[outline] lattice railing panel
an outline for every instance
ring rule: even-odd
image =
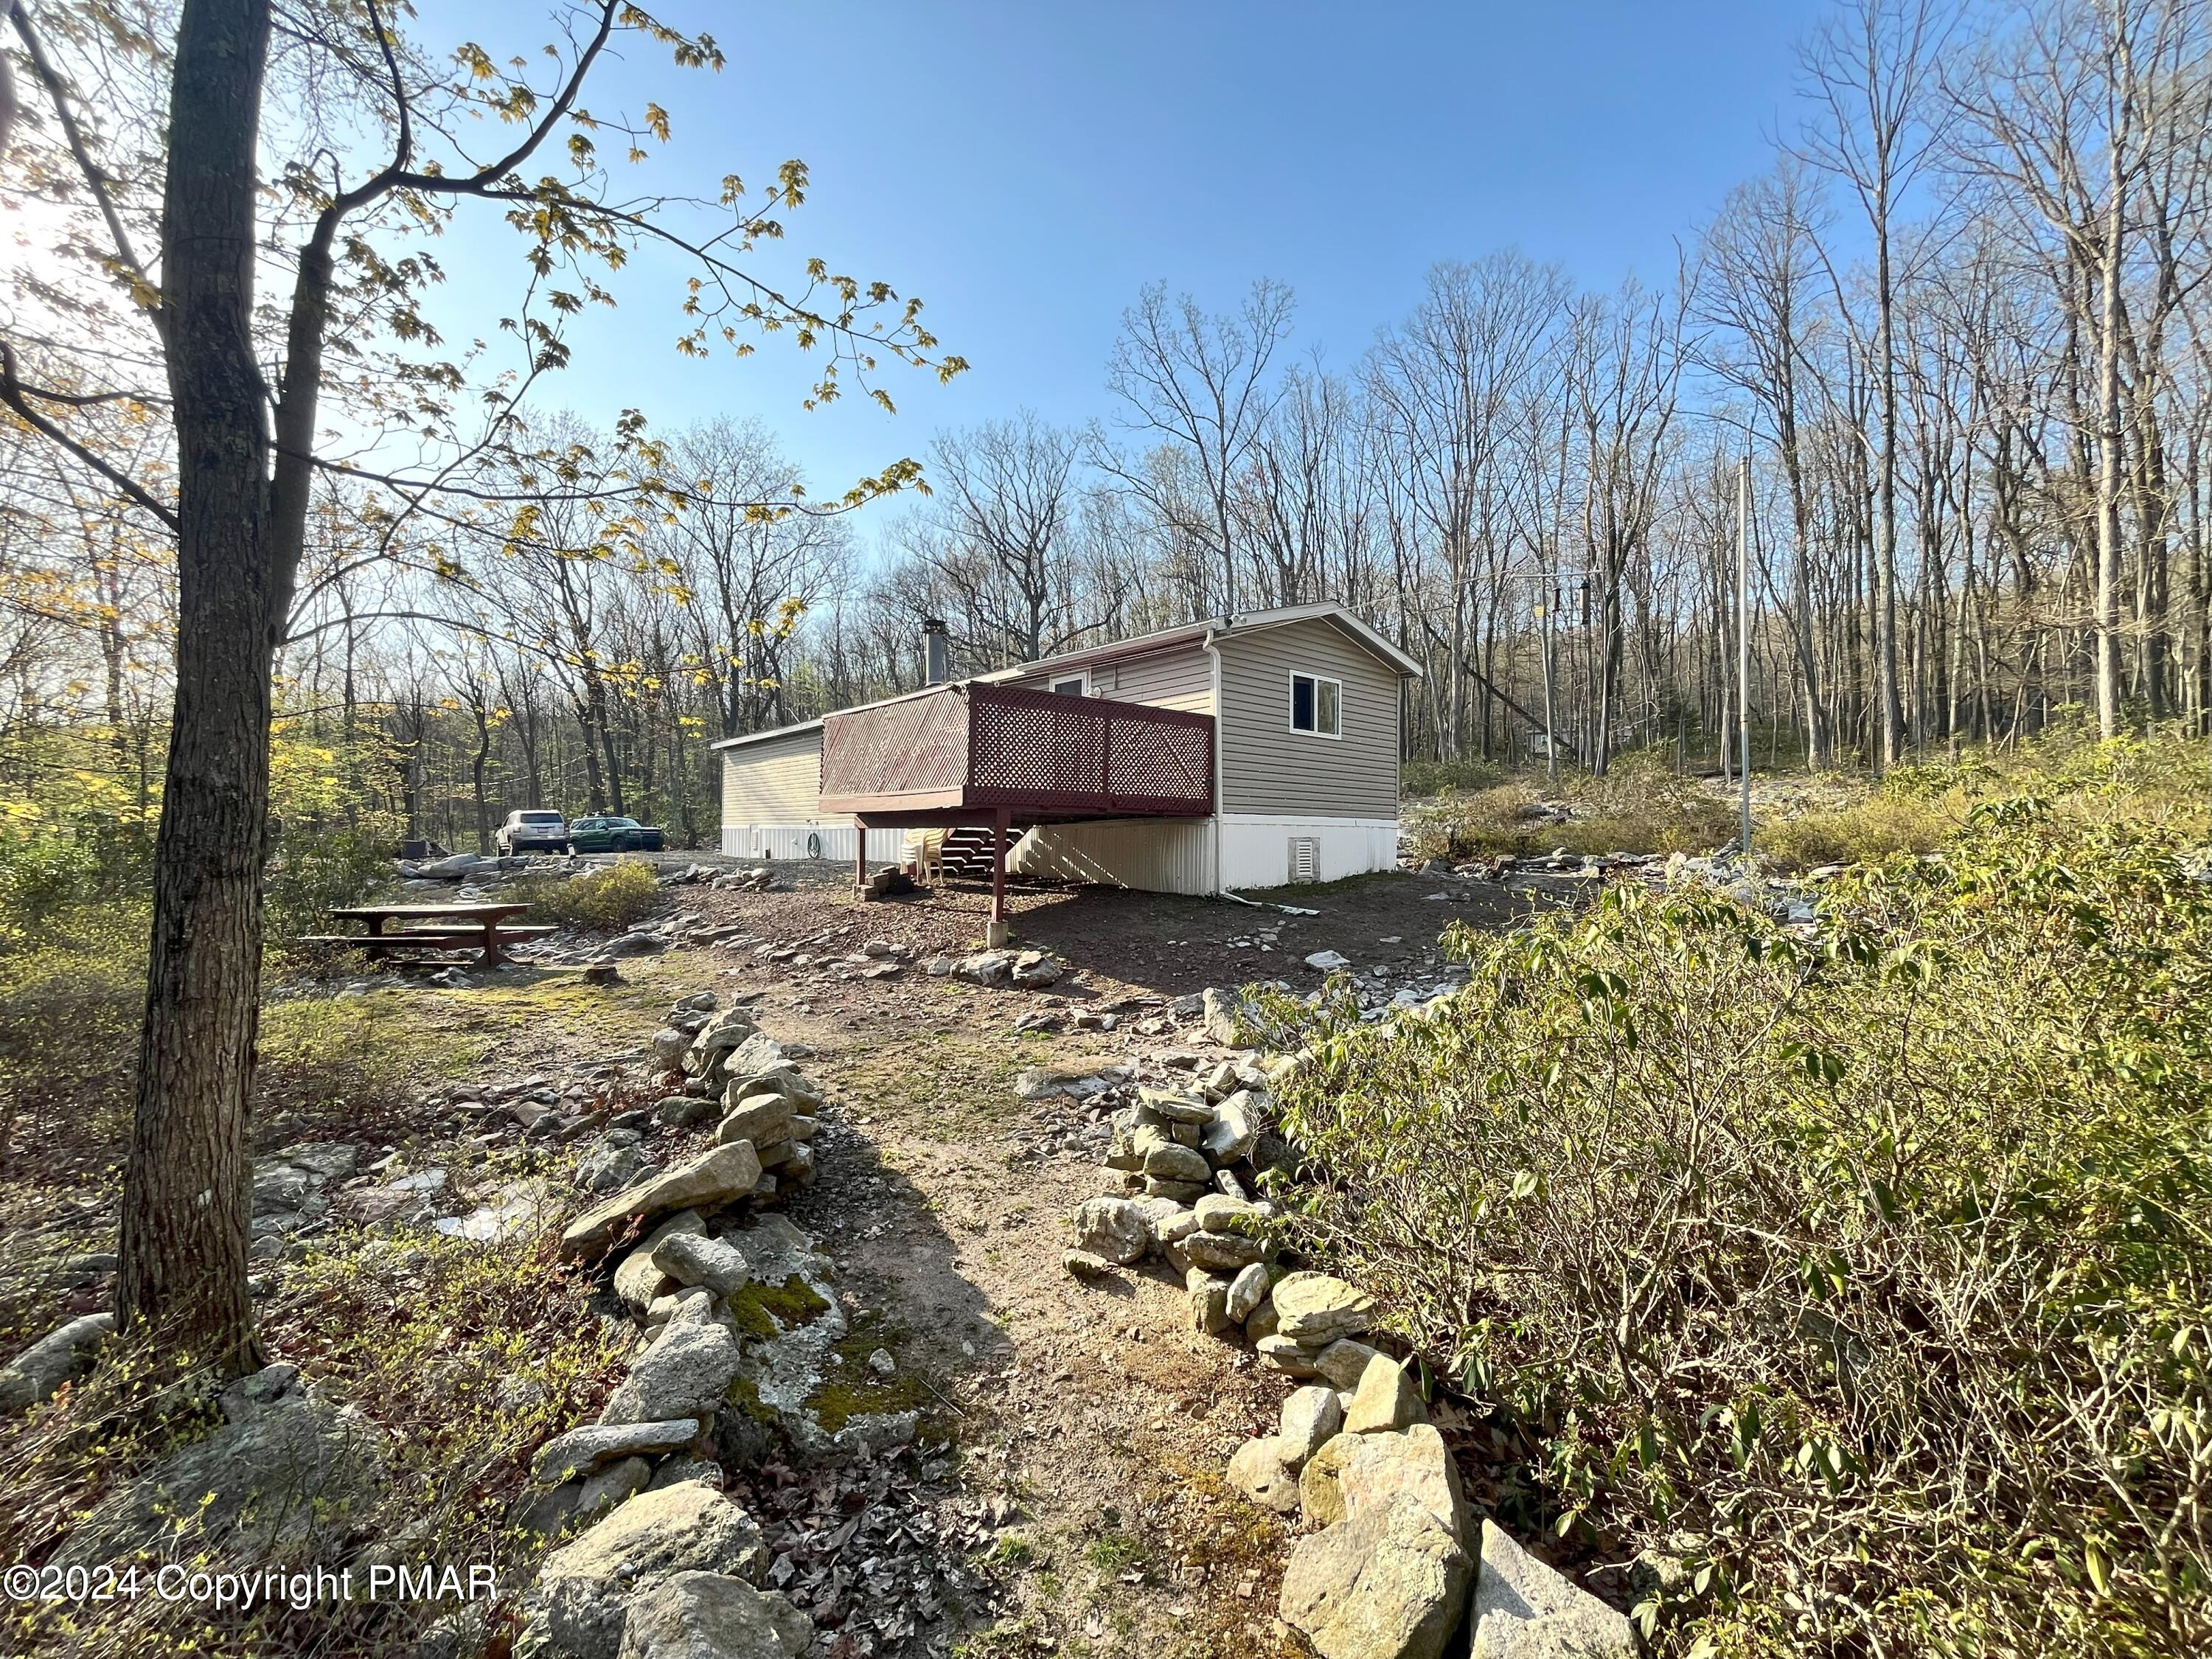
[[[847,810],[892,811],[915,796],[957,794],[958,801],[933,801],[928,810],[1006,808],[1039,814],[1203,813],[1212,809],[1213,722],[1210,716],[1132,703],[972,684],[828,717],[824,723],[821,795]]]
[[[1058,696],[1046,708],[978,698],[970,738],[969,783],[976,788],[1033,794],[1097,795],[1105,793],[1105,721],[1082,707],[1084,699]]]
[[[1116,715],[1109,721],[1107,791],[1110,795],[1160,801],[1190,801],[1202,807],[1211,800],[1212,776],[1212,732],[1204,727]]]
[[[959,690],[949,686],[927,695],[828,717],[824,721],[821,793],[825,798],[887,795],[961,788],[967,775],[968,711]]]

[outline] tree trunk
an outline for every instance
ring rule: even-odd
[[[146,1006],[121,1218],[118,1316],[159,1332],[181,1362],[235,1374],[258,1361],[247,1286],[250,1154],[247,1115],[255,1064],[273,650],[283,622],[273,558],[264,388],[252,337],[258,115],[270,27],[267,0],[185,0],[178,28],[170,107],[190,117],[172,121],[163,221],[163,280],[169,378],[179,440],[179,608],[175,706],[156,851]]]

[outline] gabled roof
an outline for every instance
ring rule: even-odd
[[[972,678],[989,682],[1024,678],[1042,672],[1147,654],[1182,644],[1201,642],[1209,638],[1249,633],[1307,621],[1322,621],[1331,623],[1407,678],[1422,678],[1422,666],[1347,608],[1333,601],[1209,617],[1177,627],[1066,652]]]
[[[1333,601],[1211,617],[1168,629],[1054,655],[964,678],[968,681],[998,684],[1058,670],[1147,655],[1181,645],[1203,643],[1209,639],[1251,633],[1307,621],[1328,622],[1407,678],[1423,678],[1421,665],[1346,607]],[[717,741],[709,747],[720,751],[820,728],[823,720],[818,719]],[[834,712],[848,713],[901,701],[938,689],[931,686]]]
[[[813,730],[819,730],[823,721],[818,717],[810,720],[791,724],[779,727],[714,741],[709,744],[710,750],[723,750]]]

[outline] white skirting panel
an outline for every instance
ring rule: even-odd
[[[1044,875],[1146,890],[1200,895],[1213,890],[1212,821],[1206,819],[1128,819],[1053,824],[1034,827],[1019,839],[1009,854],[1009,872],[1027,875]]]
[[[1315,879],[1325,882],[1396,866],[1399,827],[1397,819],[1224,814],[1220,817],[1222,885],[1232,890],[1285,886],[1292,879],[1293,842],[1308,838],[1318,843]]]
[[[720,851],[728,856],[778,860],[793,860],[817,857],[834,861],[852,862],[855,854],[855,826],[848,820],[793,823],[722,825]],[[871,829],[867,833],[867,852],[872,863],[893,863],[902,858],[904,830],[895,829]],[[810,849],[810,838],[814,838],[819,850]]]

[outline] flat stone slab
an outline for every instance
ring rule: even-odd
[[[605,1254],[625,1224],[672,1210],[695,1208],[705,1212],[750,1192],[763,1171],[755,1149],[750,1142],[738,1141],[714,1147],[696,1158],[622,1190],[578,1217],[563,1232],[560,1252],[570,1259],[595,1260]]]
[[[700,1431],[696,1418],[686,1417],[665,1420],[622,1425],[589,1425],[569,1431],[543,1444],[532,1460],[532,1477],[548,1485],[626,1456],[653,1455],[684,1447],[698,1438]]]
[[[1636,1646],[1629,1619],[1528,1553],[1493,1522],[1485,1520],[1481,1528],[1481,1556],[1475,1591],[1472,1659],[1635,1659]]]

